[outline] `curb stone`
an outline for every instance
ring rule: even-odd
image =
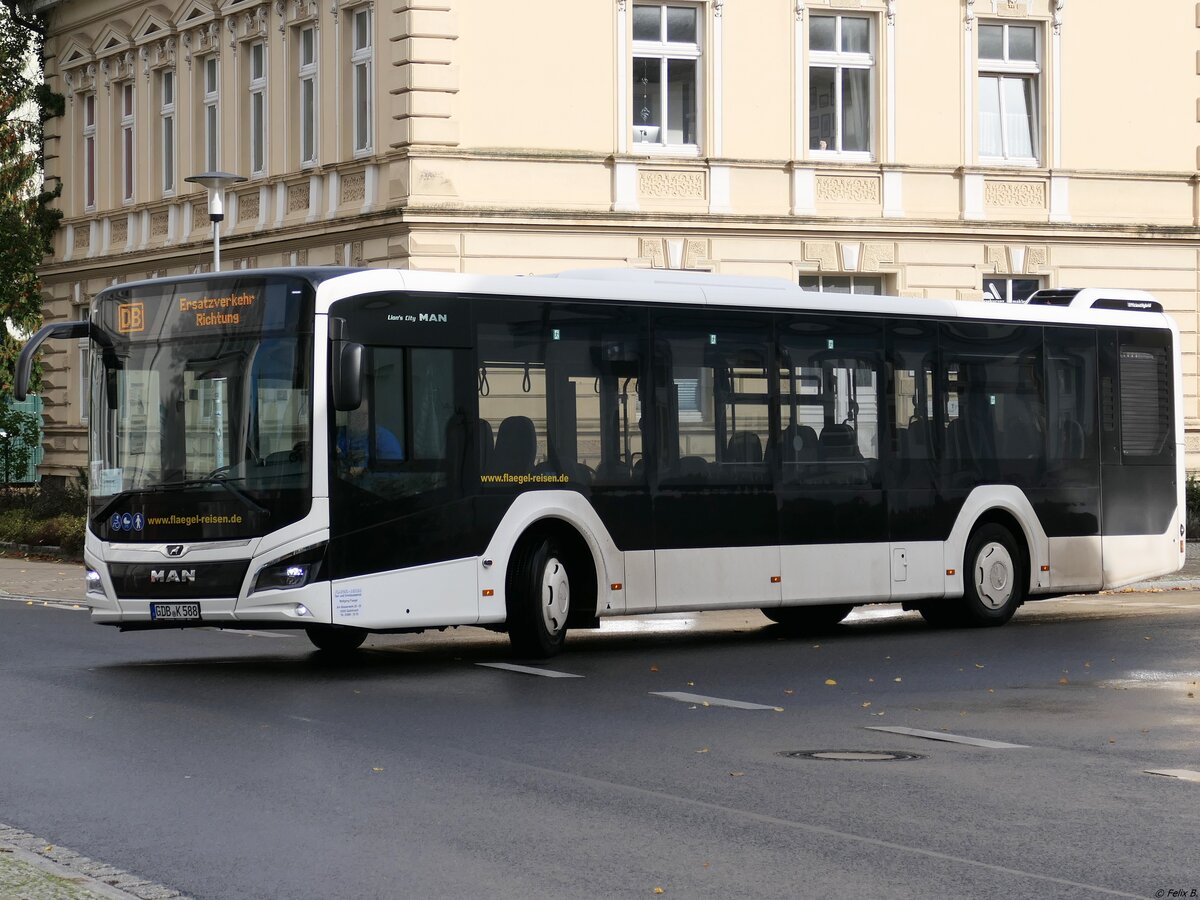
[[[11,887],[21,887],[21,898],[28,897],[32,900],[191,900],[178,890],[149,881],[137,875],[87,857],[0,822],[0,896],[11,896],[6,891]],[[20,884],[9,884],[12,878],[20,878]],[[30,890],[29,881],[36,882]]]

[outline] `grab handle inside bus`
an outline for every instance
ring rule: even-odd
[[[43,326],[28,342],[20,352],[15,369],[14,397],[18,402],[26,399],[32,371],[33,360],[41,344],[51,338],[81,338],[90,336],[90,322],[86,320],[55,323]]]

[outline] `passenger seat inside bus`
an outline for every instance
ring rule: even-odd
[[[491,424],[487,419],[478,419],[477,424],[477,438],[479,449],[480,472],[490,473],[491,458],[494,451],[494,436]]]
[[[508,416],[502,421],[498,431],[488,470],[489,474],[518,473],[528,473],[532,471],[537,452],[537,433],[533,422],[528,416]]]

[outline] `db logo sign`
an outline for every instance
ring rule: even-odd
[[[140,332],[145,330],[145,311],[143,302],[126,303],[117,306],[118,318],[118,332],[125,333]]]

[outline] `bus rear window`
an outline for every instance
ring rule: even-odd
[[[1171,388],[1166,350],[1160,347],[1122,347],[1120,354],[1121,445],[1124,456],[1139,458],[1158,457],[1170,448],[1170,392]]]

